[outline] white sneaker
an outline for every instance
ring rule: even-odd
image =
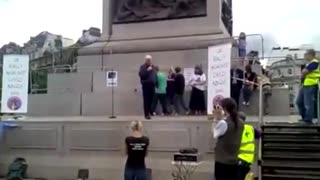
[[[242,104],[245,105],[246,105],[246,102],[244,100]]]
[[[246,105],[249,106],[250,106],[250,102],[247,102]]]

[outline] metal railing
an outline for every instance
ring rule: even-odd
[[[318,91],[317,96],[317,118],[318,122],[317,122],[320,126],[320,81],[319,79],[318,85],[318,89],[317,93]]]

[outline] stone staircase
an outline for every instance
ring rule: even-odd
[[[272,124],[267,124],[262,127],[263,131],[262,142],[262,179],[265,180],[319,180],[320,178],[320,126],[316,125],[312,125],[308,126],[306,125],[279,123],[274,123]]]

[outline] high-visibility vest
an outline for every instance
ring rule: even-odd
[[[303,84],[303,86],[311,86],[318,85],[319,80],[320,76],[320,69],[318,65],[318,68],[314,70],[313,71],[308,73],[305,77]],[[320,62],[316,59],[313,59],[310,63],[305,66],[307,66],[311,63],[315,62],[319,63]]]
[[[243,130],[242,135],[240,148],[238,156],[238,160],[239,159],[253,165],[255,153],[255,138],[254,127],[250,125],[245,124]]]

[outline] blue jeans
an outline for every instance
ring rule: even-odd
[[[126,167],[125,169],[124,180],[147,180],[147,176],[146,169],[144,168],[138,168],[140,169]]]
[[[297,108],[298,106],[299,113],[304,121],[308,122],[312,122],[315,112],[315,104],[317,100],[316,101],[317,86],[306,86],[301,88],[300,88],[298,96],[296,102]]]

